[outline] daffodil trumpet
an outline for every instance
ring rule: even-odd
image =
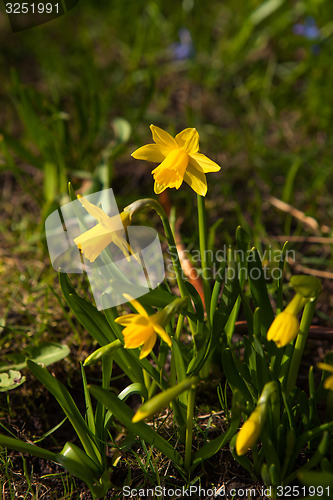
[[[268,330],[267,335],[267,340],[273,340],[279,348],[285,346],[294,340],[299,330],[299,324],[297,316],[308,300],[297,293],[292,300],[285,309],[285,310],[278,314]]]
[[[111,217],[106,214],[101,208],[91,203],[84,197],[78,195],[79,201],[91,216],[95,218],[98,222],[95,226],[74,239],[74,242],[81,251],[85,258],[93,263],[106,247],[112,243],[116,245],[121,250],[128,261],[133,252],[129,243],[124,237],[124,231],[131,221],[130,212],[123,212],[118,215]]]

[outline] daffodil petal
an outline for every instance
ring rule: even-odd
[[[156,335],[154,331],[154,334],[149,337],[143,344],[139,358],[142,359],[148,355],[152,350],[153,349],[156,342]]]
[[[115,319],[115,322],[121,325],[126,326],[133,323],[133,321],[137,315],[133,313],[129,314],[127,314],[119,317]]]
[[[158,127],[152,124],[153,125],[150,125],[151,132],[152,130],[152,135],[154,142],[158,145],[168,149],[170,151],[178,148],[178,146],[175,140],[169,133]]]
[[[196,154],[199,149],[199,134],[195,128],[188,128],[176,135],[175,140],[179,148],[183,149],[185,151],[189,154]]]
[[[329,376],[325,381],[324,384],[324,388],[331,390],[333,390],[333,376]]]
[[[317,364],[317,367],[320,369],[331,372],[333,373],[333,365],[332,365],[325,363],[321,363],[321,362]]]
[[[138,313],[146,318],[148,318],[148,314],[147,313],[143,306],[137,300],[133,298],[128,294],[124,294],[125,299],[129,301],[132,305],[138,312]]]
[[[169,336],[162,326],[158,324],[155,324],[154,326],[154,330],[159,334],[163,341],[167,343],[170,348],[172,344],[170,337]]]
[[[141,147],[132,153],[131,156],[135,158],[136,159],[154,162],[162,162],[166,156],[162,154],[160,146],[157,144],[149,144]]]
[[[89,202],[85,197],[79,196],[78,199],[83,206],[91,216],[98,220],[100,222],[104,222],[102,223],[106,224],[109,222],[110,218],[101,208]]]
[[[184,180],[198,195],[205,196],[207,192],[207,183],[205,174],[200,170],[199,170],[191,164],[189,164],[184,175]]]
[[[194,153],[189,153],[190,159],[190,163],[198,169],[203,171],[204,173],[215,172],[219,171],[221,168],[220,166],[206,156],[200,153],[196,152]]]

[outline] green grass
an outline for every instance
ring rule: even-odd
[[[67,201],[67,182],[71,180],[76,190],[88,186],[91,192],[113,186],[120,208],[138,198],[153,195],[150,165],[131,159],[130,152],[150,140],[149,126],[151,122],[175,133],[186,127],[198,127],[202,151],[222,165],[222,174],[209,174],[208,208],[211,225],[223,216],[223,221],[214,235],[217,248],[234,240],[235,227],[241,223],[259,248],[280,247],[279,235],[300,237],[290,245],[297,251],[297,265],[328,273],[333,273],[332,242],[306,242],[305,236],[332,237],[331,221],[333,216],[332,134],[333,110],[330,101],[333,76],[332,58],[333,6],[331,1],[252,0],[247,2],[186,0],[169,2],[140,0],[97,2],[80,1],[77,7],[61,18],[36,28],[12,34],[4,23],[0,61],[2,81],[0,92],[0,174],[2,188],[0,207],[0,231],[3,242],[0,257],[1,280],[8,285],[1,290],[1,348],[3,355],[22,346],[52,339],[68,343],[74,352],[69,379],[76,385],[75,366],[90,346],[84,331],[72,319],[62,301],[51,291],[60,294],[55,273],[50,266],[43,234],[43,220],[59,204]],[[10,458],[2,453],[1,460],[9,495],[16,495],[10,484],[20,484],[20,494],[31,495],[30,471],[15,472]],[[193,221],[193,193],[187,187],[169,193],[177,218]],[[183,26],[190,30],[195,52],[190,60],[173,61],[170,45],[178,40],[178,32]],[[311,229],[302,222],[272,206],[270,195],[280,199],[317,220],[318,230]],[[320,32],[318,41],[293,34],[293,25],[304,22],[307,16],[314,17]],[[326,323],[331,324],[331,281],[327,280],[319,315]],[[196,227],[189,223],[180,227],[185,246],[196,246]],[[64,498],[75,498],[75,482],[62,474]],[[22,407],[22,396],[7,395],[19,405],[10,407],[13,414]],[[120,131],[115,120],[120,117],[124,120]],[[153,474],[155,464],[151,460],[148,474]],[[4,419],[7,410],[2,406]]]

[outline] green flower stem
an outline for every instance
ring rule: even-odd
[[[148,198],[147,199],[138,200],[125,208],[123,211],[130,212],[130,217],[146,208],[150,208],[156,211],[161,219],[170,250],[174,270],[181,297],[191,297],[186,287],[183,277],[183,273],[173,233],[166,213],[161,205],[156,200]],[[188,318],[192,333],[195,333],[196,327],[193,321]],[[191,301],[189,303],[189,310],[193,312]]]
[[[205,203],[205,199],[202,195],[197,195],[198,213],[199,237],[199,241],[201,261],[203,284],[204,295],[208,321],[210,320],[209,316],[210,310],[210,302],[211,298],[210,281],[209,272],[210,268],[209,263],[207,257],[207,227],[206,218]]]
[[[194,408],[196,391],[196,387],[192,386],[189,391],[188,398],[186,425],[185,453],[185,460],[184,464],[185,468],[185,471],[189,472],[190,467],[191,463],[192,447],[193,425],[194,413]]]
[[[310,301],[305,305],[300,326],[300,330],[298,334],[292,358],[289,371],[286,388],[286,394],[288,395],[294,387],[295,387],[299,369],[301,360],[307,339],[308,334],[316,305],[316,300],[312,300],[314,301]]]
[[[176,340],[179,341],[181,332],[183,327],[184,321],[184,316],[180,314],[179,313],[175,335]]]

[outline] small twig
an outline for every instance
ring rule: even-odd
[[[312,269],[305,266],[299,264],[295,264],[293,260],[287,259],[289,265],[291,265],[296,271],[307,274],[322,278],[329,279],[333,279],[333,273],[328,271],[323,271],[315,269]]]
[[[310,227],[314,232],[318,234],[322,231],[327,232],[327,226],[323,226],[321,229],[318,223],[313,217],[307,216],[301,211],[297,209],[291,205],[280,200],[272,196],[267,199],[271,204],[280,210],[291,215],[297,219],[304,224]]]

